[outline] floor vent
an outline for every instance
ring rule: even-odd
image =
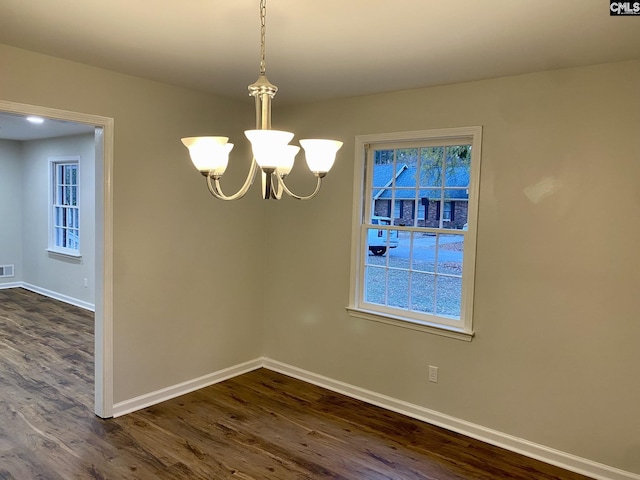
[[[1,265],[0,268],[0,278],[5,277],[13,277],[14,275],[14,265]]]

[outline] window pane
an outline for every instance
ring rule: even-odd
[[[438,237],[438,241],[437,246],[438,254],[437,273],[441,274],[462,275],[464,240],[464,235],[446,234],[440,234]]]
[[[54,238],[55,246],[63,246],[64,242],[63,241],[64,236],[63,238],[64,230],[61,228],[55,228],[54,231]]]
[[[460,318],[460,312],[462,285],[462,279],[458,277],[454,277],[436,276],[436,314],[451,316],[456,318]]]
[[[428,313],[434,313],[435,275],[431,274],[417,273],[413,272],[411,276],[411,309],[421,312]]]
[[[405,270],[399,270],[391,269],[388,273],[388,304],[391,306],[405,309],[409,309],[409,272]]]
[[[382,257],[386,253],[388,246],[388,242],[389,230],[381,229],[368,229],[367,234],[368,232],[367,239],[368,255],[371,256]],[[387,263],[382,258],[383,262],[381,263]]]
[[[63,225],[63,219],[62,208],[60,207],[55,207],[54,212],[54,227],[58,227]]]
[[[443,220],[448,222],[443,228],[451,228],[462,229],[467,222],[468,218],[468,195],[466,189],[445,189],[445,195],[448,200],[445,201],[443,215]]]
[[[378,229],[368,229],[367,234],[367,248],[370,255],[378,256],[382,256],[390,250],[397,247],[399,242],[398,237],[398,230],[391,230],[384,228],[380,228]],[[380,222],[380,225],[388,225],[389,219],[379,218],[371,220],[374,221]]]
[[[392,231],[390,241],[391,248],[389,251],[388,257],[389,267],[395,268],[410,269],[410,253],[411,233],[406,231]]]
[[[67,243],[68,248],[75,249],[76,251],[79,247],[79,233],[77,229],[69,229],[67,233],[68,241],[68,245]]]
[[[420,186],[430,187],[433,186],[442,186],[442,169],[444,158],[444,147],[429,147],[420,149]]]
[[[428,272],[435,272],[436,235],[427,235],[413,232],[412,235],[412,258],[411,269],[415,271]]]
[[[375,216],[389,218],[391,217],[391,200],[385,199],[376,199],[374,193],[372,216]]]
[[[386,297],[386,270],[383,268],[379,268],[371,266],[366,267],[365,279],[364,298],[366,302],[384,305]]]
[[[471,145],[467,144],[460,144],[458,145],[445,147],[446,151],[446,162],[450,164],[456,165],[468,165],[470,161],[471,157]]]
[[[405,165],[409,167],[417,167],[418,161],[418,148],[409,148],[407,149],[396,149],[396,163],[399,165]]]
[[[393,165],[394,154],[393,150],[374,151],[374,159],[372,185],[375,187],[384,187],[390,184],[394,176],[394,163]]]
[[[391,206],[393,191],[391,186],[382,185],[378,187],[373,187],[371,195],[372,209],[375,215],[382,216],[391,217]],[[378,173],[379,179],[386,179],[387,182],[392,182],[393,174],[393,165],[381,165],[374,168],[377,169],[383,169],[383,172]]]
[[[445,186],[450,187],[469,187],[469,181],[471,153],[470,146],[466,145],[456,146],[446,147],[445,180]]]
[[[389,164],[393,163],[394,157],[394,149],[388,150],[376,150],[374,153],[374,164]]]
[[[407,190],[409,189],[396,189],[396,200],[394,216],[394,224],[404,226],[414,226],[415,222],[415,199],[416,189]]]

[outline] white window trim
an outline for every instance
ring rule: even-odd
[[[81,211],[81,156],[62,156],[60,157],[49,157],[49,186],[48,209],[48,246],[47,251],[52,254],[66,257],[81,258],[81,237],[82,223],[80,219]],[[77,164],[77,205],[80,225],[78,229],[79,245],[78,250],[61,247],[55,245],[54,221],[54,200],[56,192],[56,176],[55,169],[58,164]]]
[[[355,136],[354,186],[353,192],[351,272],[349,303],[347,310],[351,316],[463,340],[470,341],[474,335],[472,323],[473,311],[477,223],[479,191],[482,131],[482,126],[464,127]],[[367,210],[367,200],[364,196],[366,189],[365,181],[367,176],[365,170],[367,154],[367,145],[407,142],[444,142],[451,144],[460,138],[471,139],[473,145],[469,186],[469,195],[470,203],[473,207],[468,210],[468,228],[465,234],[465,245],[462,276],[463,284],[460,326],[440,324],[434,315],[434,321],[426,321],[400,316],[394,313],[384,312],[384,308],[374,310],[364,307],[361,298],[363,277],[361,257],[367,249],[366,236],[361,234],[361,227],[365,221],[364,217]]]

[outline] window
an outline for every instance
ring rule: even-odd
[[[428,218],[428,212],[429,202],[428,198],[421,198],[419,203],[418,210],[418,219],[424,221]]]
[[[76,256],[80,255],[79,193],[79,157],[63,157],[61,158],[50,158],[51,193],[50,198],[50,227],[49,250],[53,252]]]
[[[443,217],[443,221],[449,222],[453,220],[452,206],[452,202],[448,201],[444,201]]]
[[[468,340],[472,337],[473,290],[481,142],[481,126],[440,130],[361,136],[357,137],[356,177],[363,179],[354,193],[355,222],[353,230],[352,276],[349,309],[350,315]],[[395,216],[388,225],[373,224],[378,202],[410,203],[415,212],[410,216]]]
[[[401,218],[402,216],[403,209],[402,208],[402,201],[396,201],[394,205],[394,217],[397,218]]]

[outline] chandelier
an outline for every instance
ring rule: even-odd
[[[261,50],[260,73],[256,82],[248,87],[249,95],[255,97],[256,119],[256,129],[244,132],[252,147],[252,161],[246,180],[236,193],[229,195],[224,194],[221,188],[220,181],[227,167],[233,144],[228,142],[229,138],[221,136],[189,137],[181,139],[183,144],[187,147],[193,164],[206,178],[208,189],[214,197],[224,200],[235,200],[243,197],[252,185],[257,171],[260,170],[262,181],[262,198],[280,200],[284,192],[295,199],[307,200],[316,196],[320,189],[322,180],[333,165],[337,151],[341,148],[343,142],[324,139],[303,139],[299,142],[305,152],[306,161],[309,169],[317,179],[315,190],[310,195],[301,196],[294,193],[287,187],[284,180],[293,168],[295,158],[301,147],[288,144],[294,137],[293,133],[271,129],[271,101],[278,91],[277,87],[269,82],[266,76],[265,47],[266,15],[266,0],[260,0]]]

